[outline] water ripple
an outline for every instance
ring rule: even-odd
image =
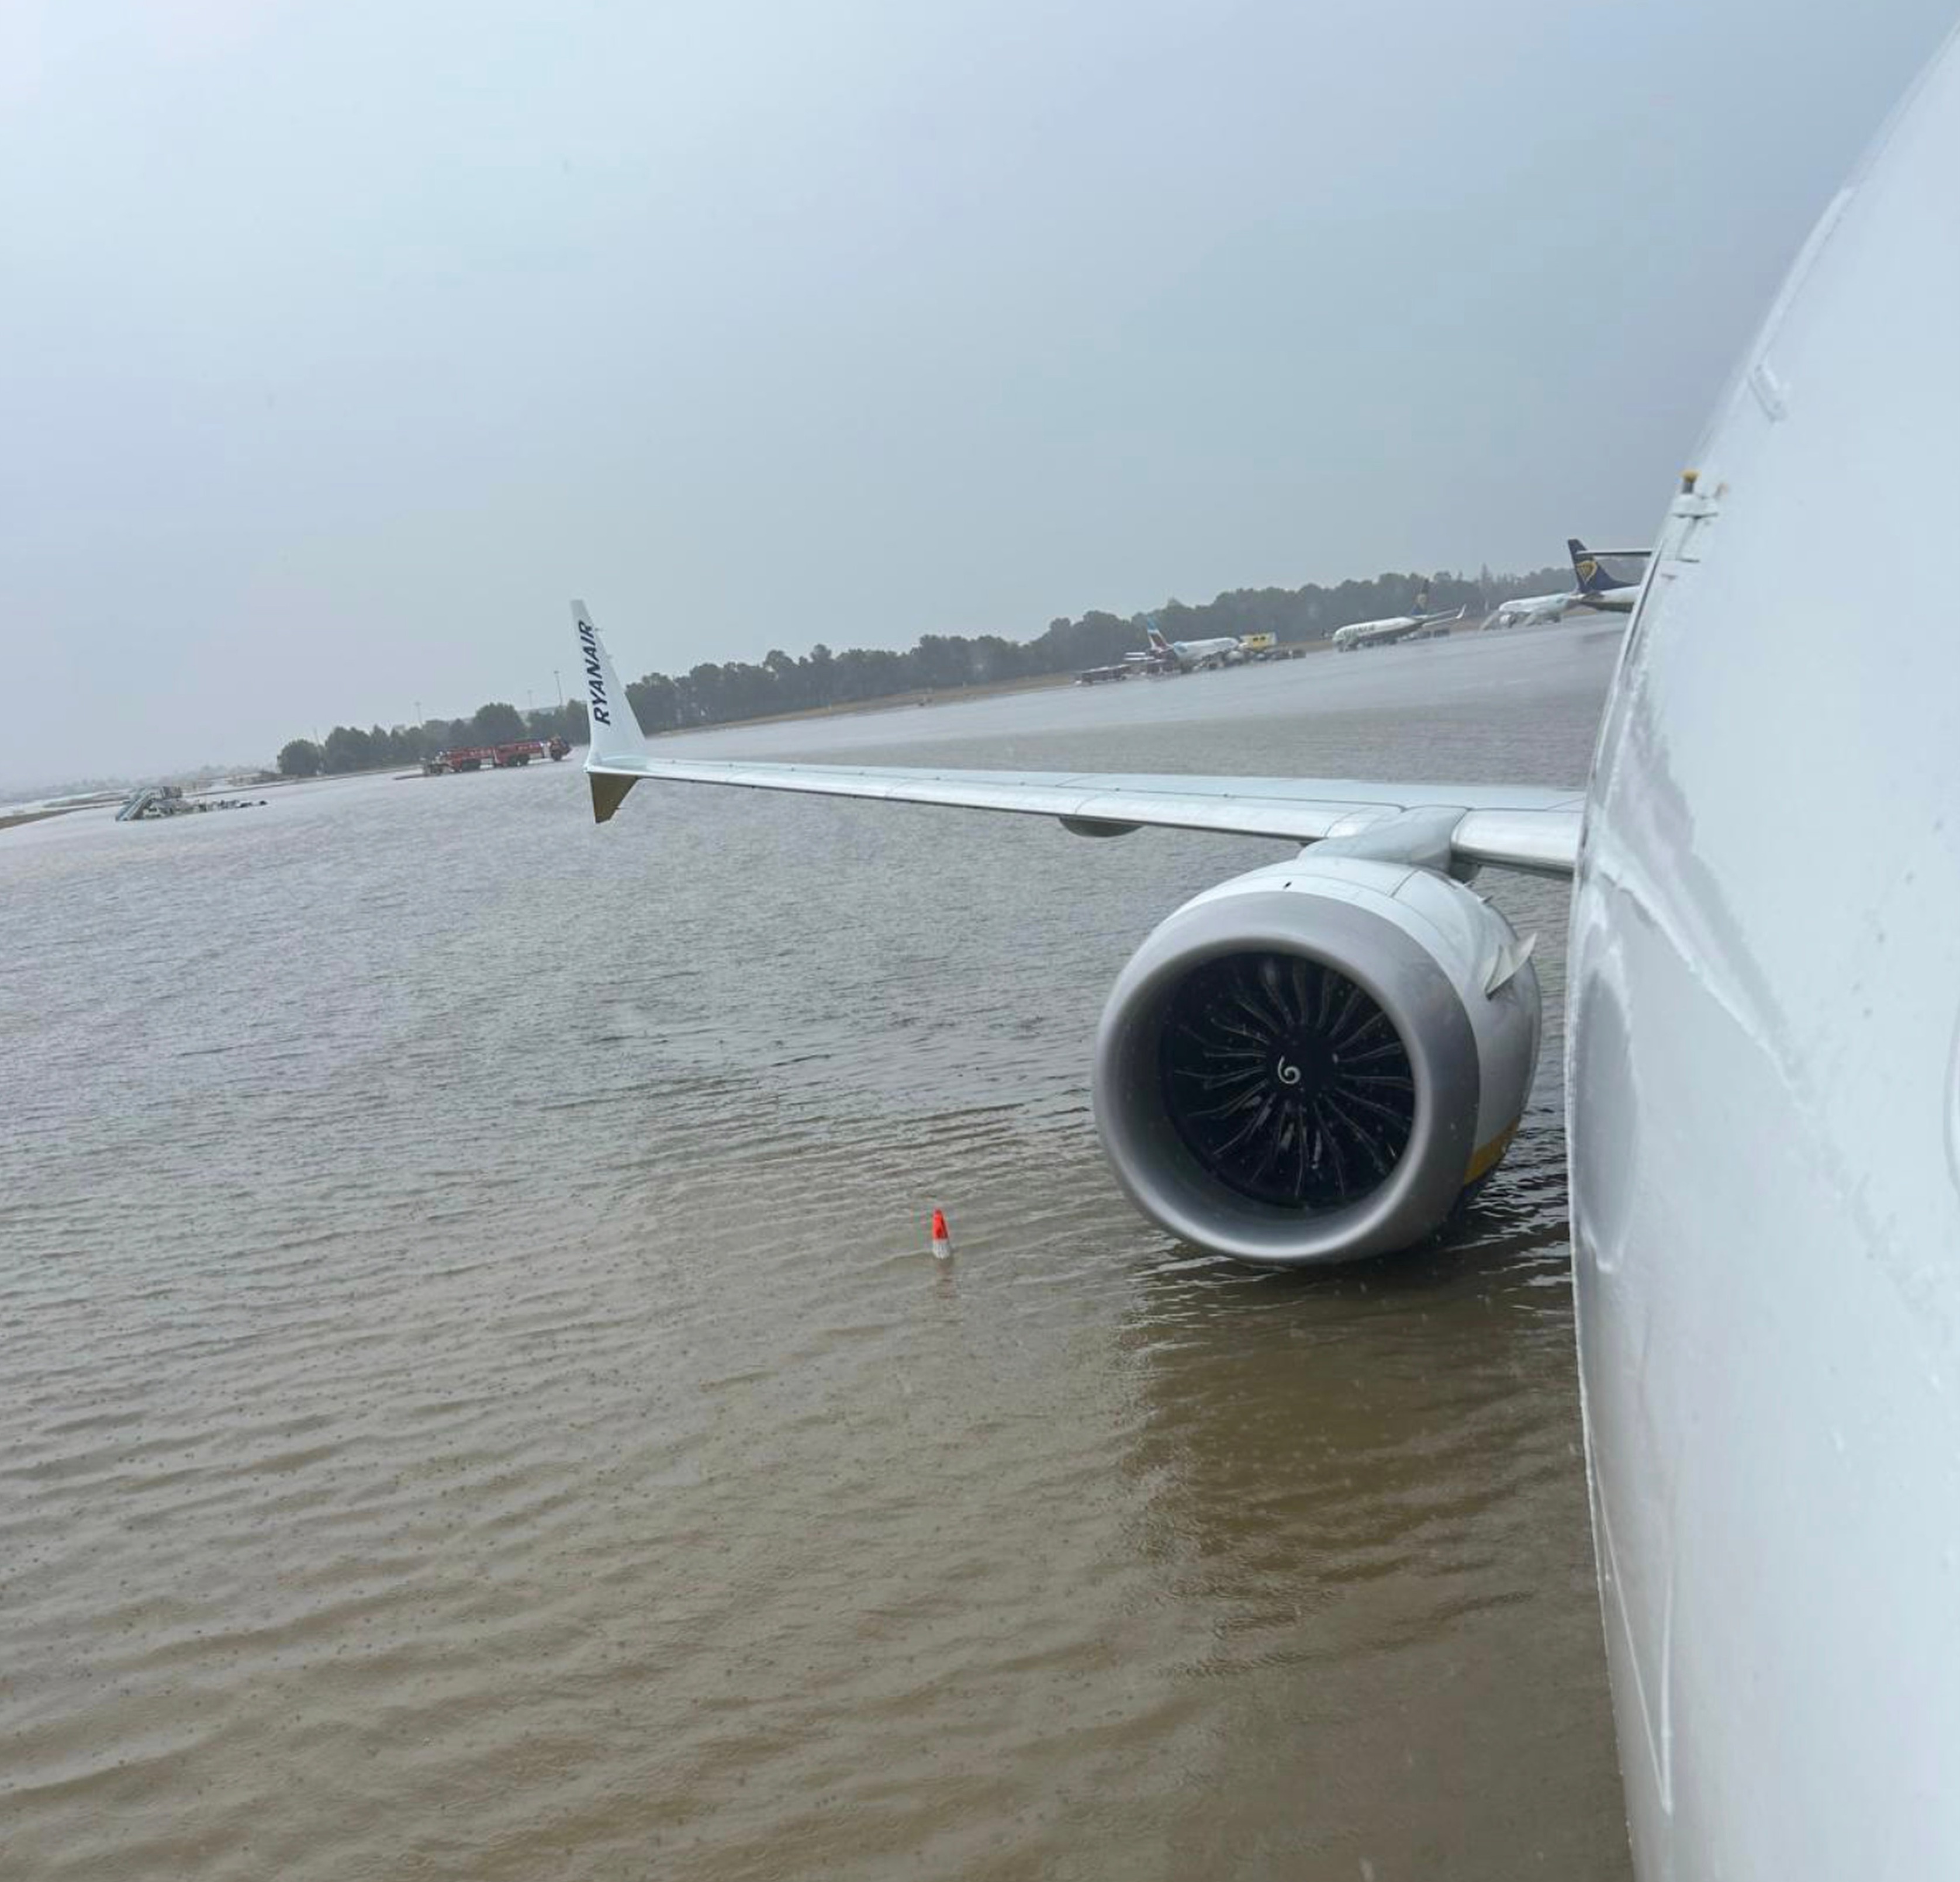
[[[326,783],[192,830],[65,819],[0,838],[0,1074],[10,1096],[0,1232],[1,1832],[8,1877],[645,1877],[1272,1874],[1434,1874],[1624,1873],[1577,1438],[1555,1020],[1519,1143],[1500,1175],[1434,1248],[1326,1277],[1253,1276],[1177,1245],[1129,1213],[1094,1151],[1083,1074],[1101,999],[1125,955],[1177,900],[1272,848],[1166,833],[1094,845],[1023,822],[673,790],[592,830],[576,776],[552,770],[444,780]],[[1611,653],[1555,634],[1377,656],[1338,682],[1316,666],[1143,688],[1125,705],[1051,698],[743,736],[756,751],[914,737],[915,761],[1266,770],[1382,774],[1581,776]],[[1555,1008],[1564,915],[1555,889],[1494,884],[1540,944]],[[935,1203],[952,1216],[956,1259],[935,1264],[924,1229]]]

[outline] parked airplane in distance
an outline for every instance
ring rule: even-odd
[[[1608,571],[1604,564],[1607,560],[1645,560],[1653,553],[1648,549],[1589,552],[1577,538],[1568,539],[1568,548],[1577,585],[1569,605],[1581,605],[1608,612],[1631,612],[1637,601],[1643,583],[1639,581],[1625,583]]]
[[[1446,611],[1428,614],[1423,612],[1428,593],[1426,589],[1416,597],[1416,612],[1410,615],[1351,623],[1335,630],[1331,638],[1335,651],[1344,652],[1445,633],[1451,625],[1468,616],[1468,604],[1452,612]]]
[[[1552,594],[1513,598],[1499,604],[1484,619],[1480,626],[1485,630],[1507,628],[1520,625],[1544,624],[1559,621],[1578,598],[1572,591]]]
[[[1227,636],[1175,642],[1166,640],[1153,622],[1146,621],[1146,630],[1150,656],[1160,663],[1170,663],[1179,672],[1190,672],[1240,663],[1245,654],[1238,637]]]
[[[1638,595],[1640,584],[1621,585],[1603,569],[1605,559],[1640,559],[1652,554],[1649,550],[1590,552],[1576,538],[1568,539],[1568,552],[1572,561],[1577,586],[1569,591],[1511,599],[1497,606],[1480,624],[1486,630],[1557,622],[1573,607],[1583,606],[1614,612],[1629,612]]]
[[[1938,597],[1872,635],[1843,631],[1869,609],[1872,569],[1915,566],[1951,526],[1960,415],[1960,230],[1949,210],[1960,159],[1960,39],[1951,40],[1802,251],[1666,517],[1603,720],[1589,792],[1299,780],[895,770],[651,758],[582,606],[574,604],[593,723],[589,783],[602,822],[639,780],[669,779],[1048,815],[1086,836],[1158,825],[1271,836],[1316,846],[1201,893],[1156,929],[1115,981],[1094,1051],[1095,1120],[1119,1180],[1149,1215],[1185,1240],[1274,1266],[1334,1262],[1423,1235],[1503,1156],[1536,1062],[1539,997],[1528,943],[1465,884],[1480,865],[1572,875],[1565,1064],[1580,1375],[1605,1629],[1635,1866],[1645,1882],[1915,1882],[1960,1875],[1960,642]]]

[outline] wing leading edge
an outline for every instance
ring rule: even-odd
[[[1570,875],[1576,863],[1583,793],[1545,787],[1391,784],[1341,780],[953,770],[660,758],[651,756],[583,603],[574,602],[593,734],[586,761],[597,821],[607,821],[632,786],[643,778],[1052,816],[1080,835],[1107,836],[1153,826],[1278,838],[1303,843],[1360,838],[1410,812],[1424,812],[1424,828],[1446,828],[1449,860],[1558,876]]]

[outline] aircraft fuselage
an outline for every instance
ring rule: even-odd
[[[1666,518],[1646,584],[1586,596],[1590,605],[1634,608],[1619,676],[1602,726],[1571,911],[1567,1082],[1580,1367],[1605,1626],[1636,1865],[1643,1878],[1915,1878],[1960,1874],[1960,642],[1938,610],[1902,616],[1885,635],[1844,631],[1868,615],[1873,569],[1914,567],[1951,525],[1960,367],[1951,339],[1960,252],[1947,207],[1960,162],[1960,56],[1951,40],[1863,171],[1831,205],[1749,351]]]

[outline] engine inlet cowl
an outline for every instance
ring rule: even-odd
[[[1434,1231],[1468,1186],[1488,1169],[1520,1115],[1535,1061],[1539,1016],[1537,981],[1508,923],[1466,889],[1433,873],[1348,857],[1309,857],[1241,877],[1188,904],[1157,930],[1118,978],[1099,1031],[1093,1082],[1097,1125],[1118,1178],[1144,1212],[1186,1240],[1262,1265],[1298,1266],[1346,1260],[1410,1245]]]

